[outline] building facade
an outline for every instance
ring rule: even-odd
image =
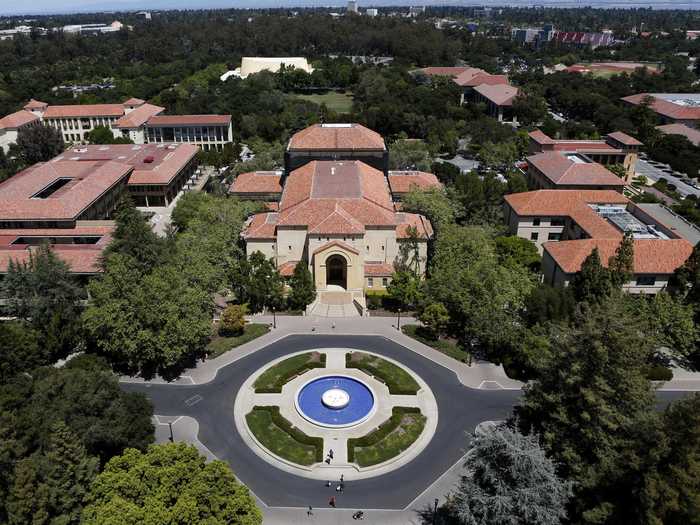
[[[232,142],[233,138],[232,121],[231,115],[176,115],[170,116],[158,115],[149,118],[145,124],[145,142],[150,143],[187,143],[199,146],[205,150],[222,150],[225,145]]]
[[[8,153],[11,145],[16,144],[20,130],[29,128],[35,126],[40,125],[40,118],[36,115],[26,110],[21,110],[12,114],[6,116],[0,119],[0,147],[6,155]]]

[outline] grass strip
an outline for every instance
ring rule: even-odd
[[[408,336],[424,344],[433,348],[450,357],[462,362],[467,362],[469,357],[467,352],[459,348],[457,344],[446,340],[434,339],[426,335],[421,326],[413,324],[406,324],[401,327],[403,333]]]
[[[270,332],[269,324],[250,323],[245,325],[243,333],[237,336],[225,337],[216,336],[210,341],[206,348],[207,354],[210,359],[217,357],[234,348],[244,344]]]
[[[280,413],[278,406],[255,406],[246,416],[248,427],[262,445],[275,454],[297,464],[308,466],[323,460],[323,439],[319,437],[311,437],[296,428],[286,419]]]
[[[255,382],[254,387],[256,393],[280,393],[283,386],[293,378],[313,368],[321,368],[325,367],[326,355],[318,352],[309,352],[288,358],[271,367],[261,374]]]
[[[356,368],[365,372],[386,384],[391,394],[396,395],[415,395],[421,387],[410,374],[400,367],[386,360],[379,357],[361,352],[346,353],[346,368]]]
[[[360,438],[349,438],[347,442],[348,462],[354,462],[363,467],[379,464],[399,455],[417,440],[423,431],[426,421],[426,417],[420,413],[420,409],[416,407],[394,407],[391,418],[372,432]]]

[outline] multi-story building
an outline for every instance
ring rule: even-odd
[[[621,98],[623,101],[631,105],[637,106],[649,102],[649,108],[656,113],[663,124],[684,124],[691,127],[700,128],[700,93],[641,93]]]
[[[684,124],[668,124],[659,126],[655,127],[663,134],[668,135],[679,135],[684,137],[695,146],[700,146],[700,129],[690,127]]]
[[[486,84],[482,84],[473,88],[475,101],[485,103],[487,108],[487,113],[500,122],[510,122],[517,125],[517,119],[513,111],[513,102],[519,92],[517,87],[506,84],[498,84],[494,85]]]
[[[627,181],[631,180],[635,173],[635,166],[640,148],[643,144],[636,139],[622,132],[609,133],[603,140],[564,140],[552,139],[539,129],[529,133],[529,153],[533,155],[546,152],[575,153],[583,154],[592,161],[604,165],[613,165],[618,164],[623,166],[627,173]]]
[[[33,113],[26,110],[22,110],[3,117],[0,121],[0,148],[6,153],[8,153],[11,145],[16,143],[18,135],[20,130],[35,126],[40,125],[40,118]]]
[[[545,282],[557,286],[567,286],[595,247],[598,249],[602,263],[606,266],[626,233],[632,235],[634,251],[633,278],[622,288],[631,293],[656,293],[665,288],[671,275],[691,254],[694,245],[687,239],[697,242],[700,232],[691,232],[678,221],[669,220],[650,209],[636,205],[617,192],[608,190],[540,190],[505,196],[506,219],[511,233],[532,241],[543,256],[542,271]]]
[[[417,172],[388,172],[385,145],[380,135],[357,124],[342,125],[316,125],[299,132],[290,139],[284,172],[258,172],[239,175],[231,186],[230,194],[245,198],[253,197],[273,203],[270,211],[252,216],[243,233],[248,254],[258,251],[274,259],[282,275],[290,276],[297,264],[307,264],[314,277],[319,297],[310,310],[322,313],[332,305],[360,310],[365,308],[365,291],[384,291],[391,279],[395,262],[400,258],[401,248],[409,241],[417,245],[418,272],[425,272],[428,239],[432,237],[432,227],[426,218],[417,214],[402,212],[396,202],[412,187],[426,188],[441,185],[432,174]]]
[[[602,165],[594,161],[585,154],[574,152],[546,151],[526,158],[528,186],[532,189],[578,189],[599,190],[608,189],[622,193],[626,182],[611,172]]]
[[[233,141],[232,120],[231,115],[157,115],[149,118],[145,123],[146,143],[188,143],[197,145],[206,150],[214,149],[221,150],[225,144]]]

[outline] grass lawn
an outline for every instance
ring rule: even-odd
[[[468,362],[468,353],[458,347],[456,343],[448,340],[436,340],[431,338],[421,330],[421,326],[412,324],[402,325],[402,332],[406,335],[449,356],[462,362]]]
[[[210,359],[217,357],[234,348],[248,342],[269,332],[270,328],[267,324],[252,323],[245,325],[243,334],[238,336],[228,337],[214,336],[207,346],[207,354]]]
[[[280,393],[284,384],[293,378],[313,368],[321,368],[325,367],[325,354],[321,354],[317,352],[309,352],[288,358],[271,367],[261,374],[255,382],[254,387],[256,393]]]
[[[311,465],[319,461],[323,454],[323,439],[308,436],[292,426],[279,412],[279,407],[267,407],[255,407],[246,417],[248,427],[262,445],[275,454],[283,458],[300,465]]]
[[[426,417],[420,413],[417,408],[395,407],[391,418],[371,433],[361,438],[353,439],[348,439],[348,455],[349,461],[353,461],[362,467],[374,465],[384,462],[400,454],[416,441],[423,431],[426,421]]]
[[[362,370],[378,379],[386,384],[391,394],[415,395],[418,391],[420,387],[413,377],[403,369],[396,365],[384,359],[361,352],[354,352],[346,354],[346,366],[349,368],[356,368]]]
[[[294,94],[295,97],[311,101],[319,105],[325,103],[329,110],[339,113],[350,113],[352,109],[353,98],[351,93],[340,93],[332,91],[320,94]]]

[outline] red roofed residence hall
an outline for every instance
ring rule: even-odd
[[[551,138],[538,129],[529,133],[529,151],[530,155],[547,152],[580,153],[592,161],[604,165],[620,164],[626,169],[628,182],[634,176],[636,161],[638,157],[639,149],[643,144],[636,139],[622,132],[615,132],[606,136],[604,140],[560,140]]]
[[[335,308],[347,315],[365,310],[365,290],[383,290],[389,283],[402,243],[407,242],[414,231],[417,236],[420,271],[424,273],[428,239],[434,234],[430,222],[422,215],[400,212],[394,202],[413,186],[424,188],[441,185],[433,175],[417,172],[386,172],[386,148],[380,135],[357,124],[341,125],[316,125],[299,132],[290,139],[284,172],[258,172],[239,175],[231,186],[230,193],[239,197],[280,200],[276,210],[255,215],[249,221],[243,233],[248,254],[258,251],[275,260],[282,275],[291,275],[297,263],[306,264],[313,273],[318,294],[316,302],[309,308],[316,314],[327,315]]]
[[[225,144],[232,141],[231,115],[177,115],[169,116],[161,115],[165,108],[150,104],[140,99],[132,98],[121,104],[69,105],[54,106],[32,99],[23,109],[45,124],[60,130],[66,143],[72,144],[84,142],[86,134],[98,126],[109,127],[115,138],[126,137],[136,144],[154,143],[189,143],[198,145],[204,149],[222,149]]]
[[[21,110],[4,117],[0,120],[0,148],[6,153],[8,153],[10,146],[16,143],[18,134],[20,130],[40,124],[40,118],[29,111],[25,110]]]
[[[600,164],[592,161],[590,157],[583,153],[571,152],[549,151],[526,157],[528,186],[532,189],[578,189],[599,190],[608,189],[622,193],[626,181],[617,176]]]
[[[649,106],[659,117],[663,124],[685,124],[691,127],[700,127],[700,93],[642,93],[622,98],[623,101],[635,106],[650,101]]]
[[[671,275],[691,254],[694,245],[683,237],[681,230],[654,217],[649,209],[639,207],[617,192],[606,190],[539,190],[505,196],[506,221],[512,234],[532,241],[543,255],[542,270],[545,282],[557,286],[566,286],[580,269],[583,262],[594,248],[598,248],[603,265],[607,265],[620,243],[625,232],[631,233],[634,240],[634,277],[622,288],[631,293],[655,294],[665,288]]]

